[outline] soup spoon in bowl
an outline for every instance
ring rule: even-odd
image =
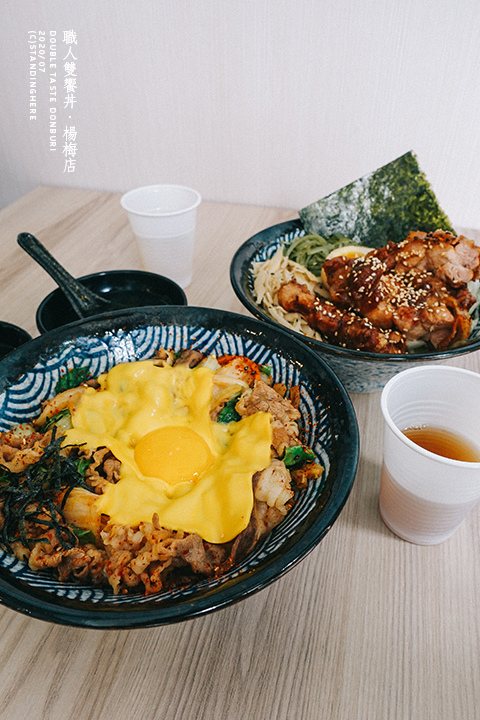
[[[77,280],[56,260],[39,240],[30,233],[24,232],[18,235],[17,242],[55,281],[68,299],[79,318],[83,318],[109,311],[120,309],[122,306],[94,292]]]

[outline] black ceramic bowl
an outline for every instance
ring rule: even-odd
[[[480,349],[480,325],[477,308],[477,322],[468,341],[461,346],[443,351],[429,351],[406,354],[391,355],[345,348],[315,339],[308,338],[288,328],[284,328],[293,336],[299,338],[323,358],[336,374],[348,392],[372,392],[381,390],[389,379],[400,371],[424,363],[444,362],[459,356]],[[271,226],[258,233],[242,244],[233,257],[230,268],[230,280],[235,293],[244,306],[256,317],[273,325],[277,328],[283,327],[267,313],[265,309],[257,304],[253,289],[252,262],[270,259],[281,244],[287,244],[305,234],[302,222],[298,219]]]
[[[179,306],[121,311],[72,324],[33,339],[25,350],[19,348],[0,363],[0,431],[36,415],[43,400],[53,395],[56,382],[66,368],[88,365],[93,376],[109,370],[114,364],[148,358],[160,346],[175,350],[192,347],[207,353],[245,355],[260,363],[270,363],[276,381],[300,385],[300,408],[304,430],[304,442],[313,448],[325,471],[322,477],[297,494],[294,505],[284,520],[240,563],[220,577],[200,580],[191,586],[149,595],[114,596],[110,590],[75,584],[60,584],[47,574],[32,572],[22,563],[0,550],[0,602],[36,618],[69,625],[103,628],[127,628],[168,624],[204,614],[246,598],[279,578],[315,548],[335,522],[352,488],[357,468],[359,443],[357,423],[350,399],[328,366],[304,344],[271,325],[233,313],[201,308]]]
[[[128,308],[150,306],[179,305],[187,305],[187,299],[183,289],[172,280],[163,276],[145,271],[129,270],[120,270],[116,271],[106,271],[77,278],[90,289],[119,305]],[[36,311],[36,324],[40,333],[46,332],[79,319],[62,290],[58,288],[44,298]]]
[[[31,339],[31,335],[26,331],[20,327],[10,323],[2,321],[0,321],[0,359],[1,359],[14,350],[27,342]]]

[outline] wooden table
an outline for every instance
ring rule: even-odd
[[[273,585],[243,602],[204,617],[173,626],[129,631],[105,631],[62,627],[20,615],[7,608],[0,608],[0,718],[20,719],[77,720],[271,720],[473,720],[480,717],[480,509],[475,509],[451,539],[440,546],[424,547],[404,543],[385,528],[377,511],[383,430],[379,407],[379,393],[352,396],[361,431],[361,459],[355,485],[345,508],[330,533],[304,561]],[[55,284],[16,244],[16,235],[23,230],[33,232],[74,275],[102,270],[142,267],[118,194],[40,187],[0,212],[0,276],[1,318],[37,334],[34,320],[37,304]],[[187,291],[188,303],[244,312],[231,289],[228,274],[230,260],[237,247],[254,233],[270,225],[296,217],[295,211],[205,202],[199,207],[194,279]],[[480,372],[479,352],[454,363]]]

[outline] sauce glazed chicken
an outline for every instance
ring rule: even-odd
[[[389,354],[406,353],[411,343],[422,341],[440,352],[469,338],[472,320],[468,310],[476,303],[466,284],[480,277],[480,248],[465,237],[438,230],[432,233],[411,232],[403,242],[397,244],[393,242],[355,258],[340,255],[324,261],[321,276],[331,298],[327,299],[318,296],[296,280],[283,284],[278,291],[278,302],[287,312],[299,312],[310,325],[336,344],[349,348]]]

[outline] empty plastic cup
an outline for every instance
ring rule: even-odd
[[[426,545],[441,543],[451,536],[480,499],[480,374],[455,367],[434,365],[409,369],[398,374],[387,383],[382,392],[381,407],[385,423],[384,456],[379,503],[380,514],[386,525],[398,536],[413,543]],[[430,443],[422,440],[422,435],[428,440],[440,439],[440,444],[435,443],[435,452],[428,448]],[[412,428],[417,430],[416,442],[406,436]]]
[[[120,202],[123,208],[127,211],[132,230],[136,236],[141,257],[145,269],[170,278],[184,288],[190,284],[192,277],[196,220],[196,210],[201,201],[199,192],[187,187],[178,185],[152,185],[134,189],[123,195]]]

